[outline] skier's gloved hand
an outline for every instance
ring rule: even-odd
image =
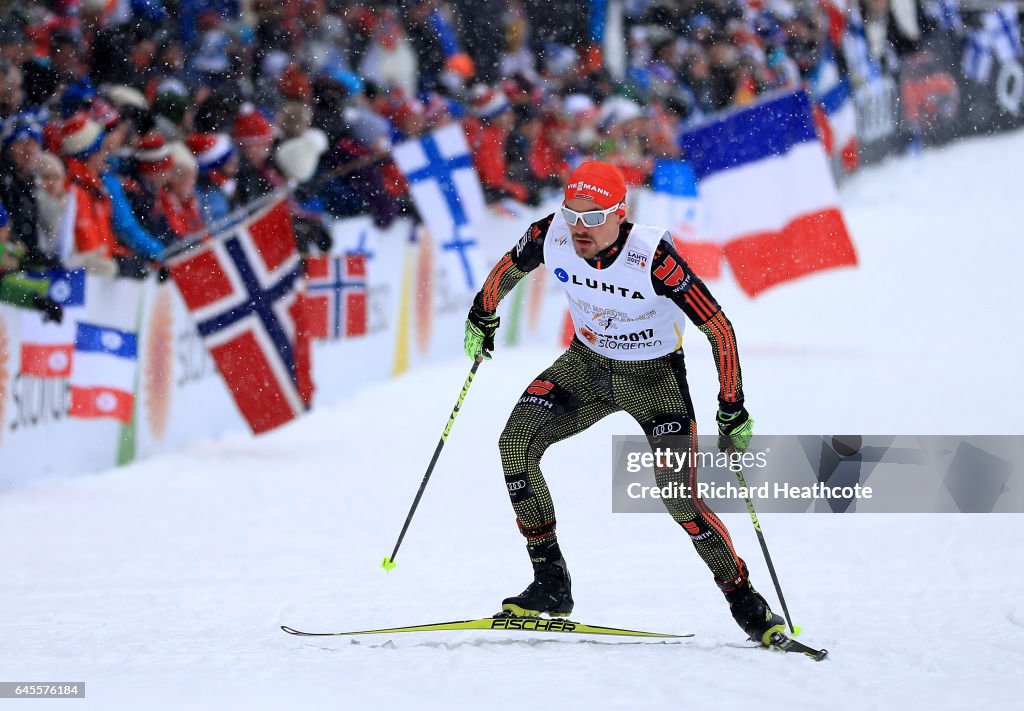
[[[54,322],[60,324],[63,318],[63,307],[57,302],[50,298],[39,295],[33,296],[33,307],[42,314],[44,322]]]
[[[742,404],[720,402],[720,406],[716,416],[719,432],[719,439],[718,444],[720,451],[725,451],[731,447],[739,451],[745,451],[749,446],[753,430],[754,421]]]
[[[500,323],[499,316],[485,314],[477,309],[475,305],[470,310],[465,325],[464,349],[467,356],[475,360],[479,355],[486,359],[491,359],[490,353],[494,348],[494,335]]]

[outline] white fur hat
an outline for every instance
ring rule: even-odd
[[[319,163],[320,157],[327,148],[327,140],[323,133],[315,129],[310,129],[301,135],[280,143],[275,152],[275,162],[289,180],[293,180],[300,183],[307,181],[313,176]]]

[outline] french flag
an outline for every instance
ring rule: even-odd
[[[818,122],[826,152],[831,156],[838,157],[844,169],[849,173],[858,166],[858,146],[856,136],[856,110],[848,78],[840,73],[839,67],[831,47],[826,47],[821,60],[809,80],[809,90],[815,99]]]
[[[134,390],[138,351],[137,324],[142,287],[141,282],[125,279],[97,279],[91,301],[88,320],[79,320],[76,327],[74,363],[70,378],[71,392],[70,416],[88,418],[110,417],[127,424],[131,421],[134,409]]]
[[[815,130],[810,101],[806,93],[798,90],[719,116],[682,134],[682,145],[696,172],[704,205],[709,236],[718,241],[740,287],[752,297],[769,288],[824,269],[857,265],[856,253],[840,211],[837,192],[827,158]]]
[[[44,322],[40,314],[33,312],[22,313],[21,348],[21,374],[38,378],[66,378],[70,376],[75,339],[75,323],[85,304],[86,274],[84,269],[70,271],[53,271],[38,275],[50,279],[49,297],[64,307],[64,317],[61,323]]]
[[[694,271],[704,279],[718,278],[720,271],[721,250],[718,243],[705,240],[701,207],[696,175],[692,165],[681,159],[659,159],[655,163],[651,176],[651,191],[638,191],[636,213],[644,215],[650,223],[668,228],[677,249]]]
[[[674,235],[681,237],[695,237],[698,231],[699,211],[698,193],[696,176],[691,165],[684,160],[660,159],[655,162],[651,177],[651,184],[653,192],[647,207],[653,215],[652,223],[667,225]],[[643,214],[648,214],[646,209]]]

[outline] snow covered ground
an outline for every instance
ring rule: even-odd
[[[807,641],[832,651],[826,662],[747,649],[707,571],[668,515],[612,515],[610,477],[611,435],[640,432],[624,415],[608,418],[580,437],[552,448],[544,463],[558,510],[560,539],[574,578],[575,618],[585,622],[697,634],[678,643],[614,643],[474,634],[302,641],[282,634],[279,624],[318,630],[371,628],[483,616],[529,581],[529,567],[503,486],[495,440],[521,389],[558,354],[552,347],[503,351],[481,368],[391,574],[381,571],[468,368],[463,359],[412,372],[257,440],[240,433],[99,475],[56,481],[0,495],[0,681],[86,681],[85,702],[36,702],[33,707],[120,709],[191,708],[809,708],[1019,708],[1024,666],[1024,517],[1011,515],[768,515],[761,519],[791,610]],[[1024,430],[1018,368],[1024,357],[1016,270],[1024,257],[1019,172],[1024,133],[971,141],[863,171],[842,188],[844,207],[861,257],[860,269],[825,273],[748,300],[729,284],[711,284],[738,331],[747,401],[760,433],[1021,434]],[[687,344],[691,386],[704,433],[712,429],[716,383],[708,346],[694,329]],[[760,589],[775,598],[747,516],[726,515],[726,522]]]

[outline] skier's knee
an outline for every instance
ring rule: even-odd
[[[512,418],[506,424],[498,440],[499,454],[507,472],[510,465],[514,466],[525,462],[527,445],[529,438],[527,433],[521,423]]]
[[[546,449],[545,438],[540,435],[543,423],[516,408],[506,424],[498,440],[499,451],[505,471],[516,470],[524,470],[527,464],[531,462],[538,462]]]

